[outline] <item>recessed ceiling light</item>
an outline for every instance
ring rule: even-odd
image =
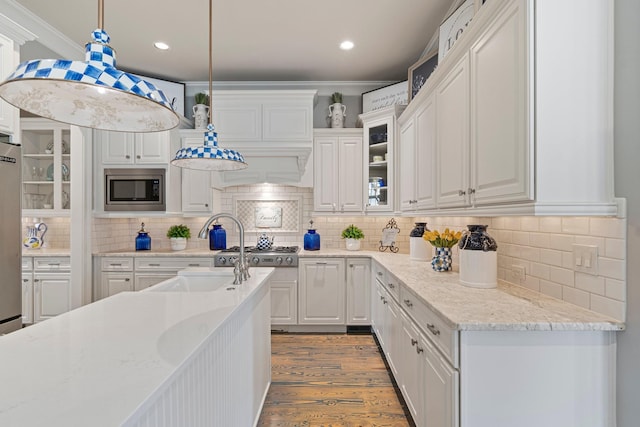
[[[169,45],[163,42],[155,42],[153,46],[160,50],[167,50],[169,49]]]
[[[340,45],[340,48],[343,50],[349,50],[353,48],[354,47],[354,43],[350,41],[346,40],[347,41],[343,41]]]

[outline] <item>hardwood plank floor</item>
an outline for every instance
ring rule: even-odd
[[[403,405],[398,398],[391,379],[376,343],[372,335],[272,334],[272,383],[258,423],[259,427],[383,427],[414,427],[413,421],[406,417]]]

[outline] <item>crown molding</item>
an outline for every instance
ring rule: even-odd
[[[18,30],[17,38],[13,39],[22,45],[27,41],[36,41],[44,46],[60,55],[63,59],[80,60],[84,60],[84,47],[77,44],[46,22],[26,8],[18,3],[14,0],[0,0],[0,10],[2,10],[2,14],[0,14],[0,31],[5,32],[5,35],[13,38],[11,34],[7,34],[3,24],[8,23],[12,23]]]
[[[317,90],[318,96],[329,96],[336,91],[340,92],[345,96],[361,96],[362,93],[395,83],[397,81],[218,81],[214,81],[213,86],[214,90],[261,90],[312,89]],[[208,82],[204,81],[192,81],[190,82],[185,82],[187,96],[200,92],[208,90]]]

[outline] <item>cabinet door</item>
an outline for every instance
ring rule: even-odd
[[[219,140],[222,146],[224,142],[245,141],[262,141],[262,106],[260,102],[222,100],[214,96],[212,118],[214,124],[219,131]]]
[[[313,152],[314,162],[314,211],[335,212],[338,208],[338,200],[337,200],[339,168],[337,143],[337,138],[323,137],[317,137],[314,142],[314,148]]]
[[[385,333],[384,328],[385,324],[384,320],[385,310],[385,306],[389,297],[382,284],[378,279],[374,279],[372,302],[372,311],[371,315],[372,319],[372,328],[377,337],[383,352],[387,345],[385,339]]]
[[[0,36],[0,81],[2,81],[13,72],[17,63],[14,53],[14,41],[1,35]],[[13,134],[18,131],[19,124],[18,126],[19,109],[0,99],[0,131],[11,134]]]
[[[297,280],[288,281],[282,280],[272,280],[270,285],[271,293],[271,325],[293,325],[297,324]]]
[[[347,259],[346,283],[347,299],[347,325],[366,325],[370,324],[371,308],[371,303],[370,264],[370,260],[366,259]]]
[[[263,103],[263,124],[264,122],[263,136],[265,141],[310,141],[312,138],[313,124],[313,114],[312,107],[310,103],[303,102],[301,106],[299,102],[288,102],[281,100],[277,103]]]
[[[164,132],[141,133],[135,134],[135,163],[140,164],[164,164],[168,163],[169,149],[169,131],[162,131]]]
[[[423,390],[423,368],[421,352],[423,352],[419,342],[419,333],[412,322],[407,316],[403,314],[402,319],[401,337],[400,340],[401,362],[398,367],[400,375],[396,380],[400,388],[408,408],[417,427],[432,424],[425,422],[424,417]],[[441,426],[437,422],[432,425]]]
[[[134,289],[132,290],[138,291],[142,290],[159,283],[165,280],[172,278],[176,276],[176,272],[161,272],[157,273],[136,273],[134,279]]]
[[[401,312],[400,308],[392,297],[389,296],[384,305],[385,309],[384,316],[384,329],[385,341],[387,346],[385,350],[385,356],[392,372],[395,378],[399,377],[398,367],[401,362],[401,345],[402,327]]]
[[[432,94],[416,112],[415,119],[415,155],[414,159],[415,165],[415,194],[414,205],[418,210],[429,209],[435,207],[436,201],[436,172],[437,168],[436,161],[436,111],[435,98]]]
[[[529,185],[529,144],[527,130],[528,107],[527,86],[527,53],[525,5],[521,2],[513,2],[477,41],[470,50],[471,92],[470,100],[471,128],[471,187],[474,191],[472,198],[476,204],[484,204],[526,200],[532,200],[532,192]]]
[[[426,159],[416,159],[416,152],[415,148],[416,142],[415,127],[413,117],[408,122],[402,125],[399,134],[399,180],[400,186],[399,190],[400,196],[400,207],[402,211],[410,211],[415,208],[416,198],[415,184],[416,182],[416,163],[420,163]]]
[[[424,417],[428,421],[427,425],[447,427],[458,427],[459,423],[458,411],[459,405],[459,372],[451,367],[448,363],[438,352],[428,339],[422,335],[419,343],[421,352],[423,368],[421,368],[422,374],[423,388],[424,396],[423,400],[424,406]]]
[[[338,161],[340,166],[340,170],[338,179],[339,191],[339,208],[341,212],[361,212],[363,207],[362,178],[363,180],[362,167],[362,137],[345,137],[339,139]]]
[[[211,171],[201,170],[196,170],[185,168],[181,168],[182,180],[182,211],[192,213],[212,213],[212,198]],[[183,138],[183,147],[196,147],[202,144],[202,140],[194,138]]]
[[[306,259],[300,260],[299,273],[299,324],[317,324],[330,325],[334,324],[345,325],[345,259]]]
[[[394,178],[393,171],[393,158],[394,128],[395,118],[391,115],[383,119],[379,119],[365,125],[364,132],[367,142],[364,146],[364,161],[367,166],[365,173],[365,191],[367,196],[366,211],[381,211],[386,212],[392,210],[393,206],[393,182]]]
[[[447,207],[462,206],[467,204],[467,192],[469,185],[469,142],[468,119],[469,114],[468,103],[468,55],[465,55],[454,67],[436,88],[437,120],[437,127],[436,131],[437,139],[437,203],[438,207]]]
[[[36,322],[50,318],[70,310],[70,274],[59,274],[53,273],[49,274],[41,273],[34,273],[34,321]]]
[[[124,165],[134,164],[135,160],[135,134],[131,133],[103,131],[98,131],[100,142],[102,160],[102,164],[109,165],[109,164]]]
[[[33,282],[32,273],[22,273],[22,324],[28,324],[33,323],[34,320],[33,315]]]
[[[102,293],[102,297],[108,297],[124,291],[133,291],[134,289],[133,272],[103,272],[101,277]]]

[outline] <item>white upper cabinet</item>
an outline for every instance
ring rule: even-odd
[[[436,180],[435,212],[439,215],[493,215],[516,214],[557,215],[614,215],[618,212],[613,189],[613,72],[613,2],[566,0],[562,4],[521,0],[486,2],[465,31],[407,108],[399,120],[407,132],[424,105],[435,102],[436,166],[414,184],[413,193]],[[399,162],[400,169],[415,167],[407,153]],[[412,202],[410,210],[427,213],[435,209],[428,203],[417,209]],[[403,210],[408,210],[408,201],[420,198],[402,194]],[[416,143],[425,139],[416,128],[412,130]],[[424,162],[424,156],[416,151],[416,156]]]
[[[101,160],[103,165],[123,165],[146,164],[167,164],[169,160],[169,132],[141,133],[132,133],[105,131],[96,131],[96,135],[100,146],[102,156]]]
[[[14,70],[17,65],[17,61],[14,49],[14,41],[0,34],[0,81],[4,81]],[[0,99],[0,132],[14,134],[19,128],[19,109]]]
[[[322,130],[316,129],[314,143],[314,210],[320,212],[362,212],[363,204],[362,181],[363,177],[362,166],[362,133],[360,129],[330,129]]]

